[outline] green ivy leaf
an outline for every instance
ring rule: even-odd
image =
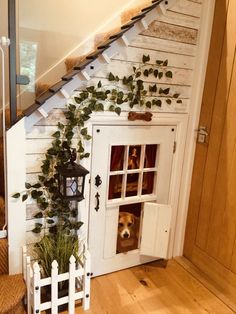
[[[47,219],[47,223],[50,224],[52,224],[56,222],[52,219]]]
[[[88,128],[84,128],[80,130],[81,135],[85,136],[86,135],[87,135],[88,130],[86,129]]]
[[[118,99],[119,98],[123,98],[124,94],[122,91],[119,91],[117,94]]]
[[[40,227],[34,227],[36,228],[32,229],[32,232],[37,234],[40,233],[42,228]]]
[[[128,96],[127,96],[130,102],[131,101],[132,101],[134,97],[133,93],[128,93]]]
[[[163,66],[168,66],[168,60],[166,60],[163,62]]]
[[[35,218],[43,218],[43,213],[41,212],[39,212],[35,214],[34,217]]]
[[[44,182],[45,178],[44,176],[38,175],[38,180],[42,182]]]
[[[163,64],[163,61],[161,60],[156,60],[156,64],[159,65],[159,66]]]
[[[63,124],[60,122],[58,122],[57,127],[61,130],[65,129],[64,128],[64,124]]]
[[[147,108],[151,108],[152,104],[151,101],[147,101],[145,104],[145,105]]]
[[[141,76],[141,72],[139,70],[135,75],[136,79],[137,78]]]
[[[156,68],[153,73],[156,79],[158,76],[159,72]]]
[[[39,183],[37,183],[31,186],[34,188],[36,188],[36,189],[41,187],[41,184]]]
[[[114,112],[115,110],[115,106],[114,105],[110,105],[109,107],[109,111]]]
[[[149,61],[150,61],[150,56],[148,55],[143,55],[142,60],[143,63],[145,63]]]
[[[88,135],[84,136],[84,139],[87,140],[91,140],[92,138],[92,136],[91,135]]]
[[[23,203],[26,199],[27,201],[28,195],[29,194],[23,194],[22,197],[22,201]]]
[[[114,81],[115,80],[115,76],[110,72],[108,78],[109,81]]]
[[[25,187],[26,189],[30,189],[31,188],[31,184],[26,182],[25,185]]]
[[[82,98],[78,97],[74,97],[75,102],[78,104],[80,104],[82,102]],[[59,123],[60,123],[60,122],[59,121]]]
[[[162,106],[162,102],[159,98],[156,102],[156,104],[159,108],[160,107]]]
[[[99,103],[95,105],[95,111],[104,111],[104,105],[101,103]]]
[[[137,71],[136,70],[136,67],[133,66],[133,72]]]
[[[119,98],[117,98],[116,102],[119,106],[120,105],[124,102],[123,99]]]
[[[163,94],[168,95],[168,94],[170,90],[170,88],[162,89],[161,87],[159,90],[159,94]]]
[[[120,107],[116,107],[115,110],[116,114],[119,115],[120,115],[121,111],[121,108]]]
[[[183,100],[179,99],[175,102],[180,103],[182,103],[182,101]]]
[[[172,78],[173,76],[173,75],[172,71],[167,71],[165,74],[166,77],[168,78]]]
[[[149,74],[152,74],[153,72],[153,68],[149,68],[148,71]]]
[[[84,154],[80,154],[80,158],[81,160],[85,158],[88,158],[90,155],[90,153],[86,153]]]
[[[80,221],[76,222],[75,221],[74,228],[75,230],[79,230],[84,223]]]
[[[148,69],[145,69],[143,73],[145,77],[148,77],[149,76],[149,72]]]
[[[97,85],[98,88],[101,88],[102,86],[102,84],[100,80]]]
[[[79,147],[77,151],[79,153],[83,153],[84,151],[84,149],[81,141],[79,141],[78,146]]]
[[[180,95],[181,94],[175,93],[173,96],[173,98],[178,98]]]
[[[76,106],[72,104],[69,104],[68,107],[70,111],[74,112],[76,110]]]
[[[95,89],[95,87],[94,86],[90,86],[85,89],[90,93],[93,93]]]
[[[115,76],[115,81],[118,82],[119,82],[119,77],[117,76]]]
[[[128,81],[126,76],[124,76],[122,80],[122,83],[125,85],[127,85]]]
[[[14,198],[19,198],[20,197],[20,193],[15,193],[15,194],[11,196]]]
[[[152,86],[150,84],[149,87],[149,91],[151,92],[155,92],[153,93],[157,92],[157,85],[156,84]]]
[[[166,99],[166,102],[169,106],[172,102],[171,99]]]
[[[163,76],[163,72],[159,72],[158,74],[158,78],[161,79]]]

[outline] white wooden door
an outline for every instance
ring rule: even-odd
[[[144,263],[162,256],[167,252],[170,220],[171,216],[169,207],[163,207],[159,204],[168,204],[173,155],[176,127],[172,125],[164,126],[107,126],[94,125],[93,132],[90,208],[89,237],[89,248],[92,258],[92,271],[95,276]],[[117,242],[119,215],[119,211],[126,211],[126,208],[137,216],[139,222],[138,243],[135,248],[123,253],[117,253]],[[153,250],[146,250],[146,244],[141,244],[142,255],[140,252],[140,244],[142,236],[146,243],[153,237],[159,236],[164,233],[163,242],[159,240],[154,242]],[[157,224],[153,221],[152,228],[147,227],[151,217],[156,217]],[[157,247],[157,243],[162,243],[162,249]],[[153,202],[148,206],[144,206],[146,202]],[[160,205],[154,206],[155,201]],[[160,227],[160,231],[153,226]],[[141,229],[144,234],[141,236]],[[160,256],[156,255],[162,252]]]

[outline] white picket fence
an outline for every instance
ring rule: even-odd
[[[91,265],[90,258],[90,254],[87,250],[84,254],[84,263],[76,263],[75,257],[71,255],[70,259],[69,272],[61,274],[58,274],[58,264],[56,260],[53,261],[52,266],[51,277],[41,278],[40,268],[38,262],[32,263],[30,256],[27,255],[26,247],[23,247],[24,278],[27,286],[27,314],[36,313],[40,313],[45,310],[50,309],[52,314],[58,314],[58,306],[65,304],[68,304],[68,313],[71,314],[75,313],[75,300],[82,300],[83,309],[88,311],[90,304],[90,275],[91,277],[90,269]],[[66,296],[60,297],[58,295],[58,286],[59,282],[68,280],[68,292]],[[40,289],[51,284],[51,300],[44,302],[41,299],[42,294]]]

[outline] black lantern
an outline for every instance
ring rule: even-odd
[[[69,162],[62,166],[58,166],[57,168],[58,172],[58,179],[59,191],[62,197],[70,201],[75,201],[79,202],[84,199],[84,192],[85,176],[90,172],[79,164],[75,163],[76,157],[76,150],[72,150],[71,157]]]

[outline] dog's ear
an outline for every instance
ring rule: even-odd
[[[135,216],[134,214],[130,213],[132,224],[134,225],[136,221]]]

